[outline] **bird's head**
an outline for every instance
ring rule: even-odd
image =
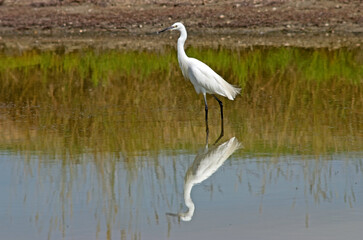
[[[179,22],[177,22],[175,23],[169,27],[166,28],[162,30],[157,32],[158,34],[169,30],[179,30],[179,31],[184,28],[185,28],[183,24]]]
[[[188,212],[184,213],[166,213],[166,215],[173,217],[174,217],[178,218],[178,222],[180,220],[187,222],[192,220],[192,218],[194,211],[193,212],[193,213]]]

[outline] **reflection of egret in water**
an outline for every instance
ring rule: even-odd
[[[208,145],[206,145],[202,152],[197,155],[193,163],[189,168],[186,173],[184,183],[184,198],[185,204],[188,208],[187,212],[177,214],[176,216],[180,217],[181,220],[186,221],[190,221],[194,213],[195,206],[191,198],[191,191],[193,186],[202,182],[211,176],[235,151],[241,147],[241,145],[237,139],[234,137],[229,140],[217,146],[213,146],[212,148],[208,148]],[[174,214],[168,214],[171,215],[176,215]]]

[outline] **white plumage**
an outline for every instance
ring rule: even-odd
[[[185,28],[182,23],[176,22],[172,26],[158,32],[159,33],[169,30],[180,30],[180,36],[177,44],[178,60],[183,76],[191,81],[197,93],[202,93],[204,98],[205,104],[206,117],[207,133],[208,131],[208,107],[206,98],[206,94],[213,94],[216,99],[219,102],[221,110],[222,128],[223,130],[223,107],[222,103],[214,94],[217,94],[226,97],[233,101],[237,94],[239,94],[241,89],[236,87],[232,85],[227,82],[207,65],[204,63],[194,58],[189,58],[186,54],[184,50],[184,44],[187,38],[187,33]]]
[[[218,146],[215,146],[209,149],[207,145],[203,152],[198,154],[195,159],[193,163],[189,168],[185,176],[184,189],[184,199],[185,203],[188,208],[187,212],[178,214],[180,218],[184,221],[190,221],[194,213],[195,207],[191,197],[191,193],[193,186],[202,182],[208,178],[219,169],[226,160],[238,149],[242,147],[242,144],[234,137],[229,140]]]
[[[188,77],[194,86],[197,93],[201,93],[216,94],[226,97],[231,100],[233,100],[239,92],[240,90],[227,82],[219,75],[215,72],[207,65],[200,61],[194,58],[189,58],[187,64],[189,65],[188,70]]]

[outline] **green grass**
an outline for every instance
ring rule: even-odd
[[[280,78],[298,73],[300,79],[318,82],[325,82],[341,80],[357,84],[362,84],[363,74],[363,58],[360,50],[342,49],[337,50],[321,49],[281,48],[258,48],[253,50],[245,50],[235,51],[222,49],[218,51],[210,50],[202,51],[198,49],[192,49],[187,52],[191,55],[203,60],[221,73],[228,74],[242,86],[245,86],[247,82],[256,79]]]
[[[335,50],[321,49],[277,48],[259,48],[252,50],[246,49],[235,51],[223,49],[217,50],[207,50],[191,48],[187,51],[189,55],[202,60],[210,65],[222,75],[228,74],[230,78],[236,79],[239,85],[244,86],[252,79],[272,77],[276,76],[281,77],[292,71],[297,71],[302,79],[319,82],[337,80],[344,80],[358,84],[362,83],[363,73],[362,57],[359,50],[343,49]],[[53,77],[75,76],[76,81],[90,81],[93,85],[107,84],[111,76],[116,74],[121,77],[132,77],[142,81],[156,73],[166,73],[177,69],[177,62],[173,49],[167,49],[163,52],[129,51],[120,52],[108,50],[100,52],[92,49],[86,49],[81,51],[63,54],[55,52],[39,52],[35,50],[26,52],[20,55],[10,55],[0,54],[0,73],[6,78],[6,73],[10,71],[20,72],[24,78],[32,75],[34,71],[39,71],[44,82],[51,82]]]

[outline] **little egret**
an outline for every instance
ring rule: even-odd
[[[193,186],[201,183],[207,179],[216,172],[231,155],[238,149],[242,147],[242,145],[234,136],[231,139],[223,143],[218,146],[214,145],[212,148],[208,148],[208,143],[203,150],[199,153],[198,153],[194,161],[187,171],[185,175],[184,182],[184,202],[188,209],[188,212],[181,212],[177,214],[171,213],[167,213],[167,215],[179,217],[183,221],[191,221],[195,210],[195,205],[191,197],[191,193]]]
[[[204,98],[205,106],[205,111],[206,131],[208,136],[209,131],[208,126],[208,107],[207,103],[206,94],[212,94],[218,102],[220,106],[221,116],[221,138],[223,135],[223,103],[214,95],[217,94],[226,97],[233,101],[237,94],[239,94],[241,89],[236,87],[232,85],[227,82],[207,65],[204,63],[194,58],[191,58],[187,56],[184,50],[184,44],[187,38],[187,32],[185,27],[182,23],[178,22],[171,26],[160,31],[158,33],[164,32],[168,30],[180,30],[180,36],[177,43],[177,52],[179,65],[181,69],[182,73],[185,78],[190,80],[196,90],[197,94],[202,93]]]

